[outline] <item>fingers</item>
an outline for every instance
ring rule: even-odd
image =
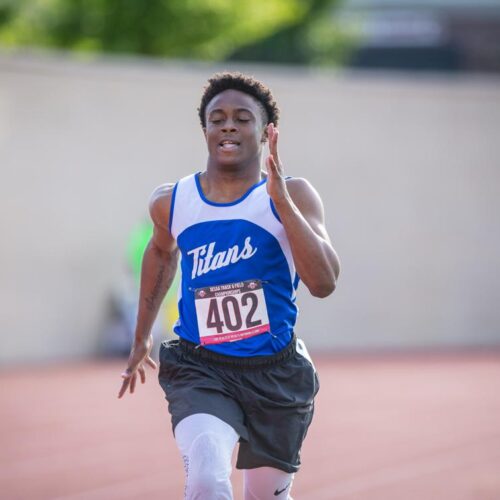
[[[141,364],[138,369],[141,380],[141,383],[145,384],[146,378],[146,373],[143,365]],[[145,363],[152,368],[156,370],[157,366],[155,362],[152,358],[148,356],[145,360]]]
[[[124,379],[118,395],[118,399],[122,398],[123,396],[127,391],[127,389],[131,389],[130,390],[131,395],[134,392],[136,383],[137,376],[136,373],[130,374],[126,374],[126,372],[125,372],[121,375]]]
[[[123,381],[118,396],[119,400],[127,391],[127,389],[130,389],[130,393],[134,392],[136,382],[137,374],[134,372],[133,374],[129,368],[127,368],[121,375],[124,380]]]
[[[137,367],[136,371],[129,367],[121,375],[123,379],[124,379],[118,395],[119,400],[127,391],[128,388],[131,394],[134,393],[137,381],[137,372],[138,372],[142,384],[146,383],[146,372],[144,368],[143,363]],[[154,369],[156,369],[157,365],[153,359],[149,356],[143,361],[149,366]]]
[[[275,128],[273,122],[268,125],[267,131],[269,142],[269,148],[270,152],[274,159],[277,164],[279,164],[279,159],[277,146],[278,138],[279,132],[278,134],[278,129]]]
[[[142,365],[138,368],[139,376],[140,374],[141,383],[144,384],[146,380],[146,375],[144,367]]]
[[[151,368],[156,369],[157,367],[157,365],[155,361],[149,356],[148,356],[145,361]]]
[[[124,381],[118,395],[118,399],[121,399],[125,393],[127,389],[128,385],[128,380],[126,381]]]
[[[269,146],[270,153],[274,155],[276,147],[276,143],[275,132],[274,124],[270,123],[268,126],[267,131]]]
[[[283,178],[283,169],[280,164],[276,162],[272,155],[269,155],[266,159],[266,164],[268,175],[272,177],[276,177]]]
[[[132,394],[134,393],[137,379],[137,375],[138,374],[134,373],[131,375],[130,382],[130,393]]]
[[[130,382],[130,375],[126,370],[123,374],[122,372],[122,376],[124,379],[122,383],[122,385],[119,392],[118,396],[119,400],[125,393],[126,392]]]
[[[276,175],[277,171],[277,166],[275,161],[272,155],[269,155],[266,159],[266,165],[268,173],[268,175]]]

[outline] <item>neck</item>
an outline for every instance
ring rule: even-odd
[[[209,158],[206,171],[200,175],[200,180],[204,194],[210,200],[218,202],[231,202],[243,195],[250,187],[259,182],[267,175],[260,169],[260,164],[256,162],[244,167],[240,166],[228,166],[211,163]]]
[[[229,164],[225,165],[219,163],[209,156],[207,162],[206,172],[204,176],[207,181],[210,182],[225,184],[241,184],[248,183],[253,184],[260,181],[262,178],[261,163],[261,154],[259,156],[243,164]]]

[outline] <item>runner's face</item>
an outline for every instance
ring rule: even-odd
[[[260,156],[264,139],[265,127],[262,108],[252,96],[236,90],[226,90],[215,96],[209,103],[206,109],[206,127],[204,131],[210,156],[222,165],[231,165],[244,164],[256,159],[260,164]]]

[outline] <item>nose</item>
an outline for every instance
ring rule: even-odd
[[[224,123],[221,130],[224,132],[233,132],[237,130],[235,122],[229,119],[224,122]]]

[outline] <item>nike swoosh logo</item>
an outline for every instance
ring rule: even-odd
[[[289,486],[291,484],[289,483],[281,490],[276,489],[274,493],[274,496],[277,496],[284,492]]]

